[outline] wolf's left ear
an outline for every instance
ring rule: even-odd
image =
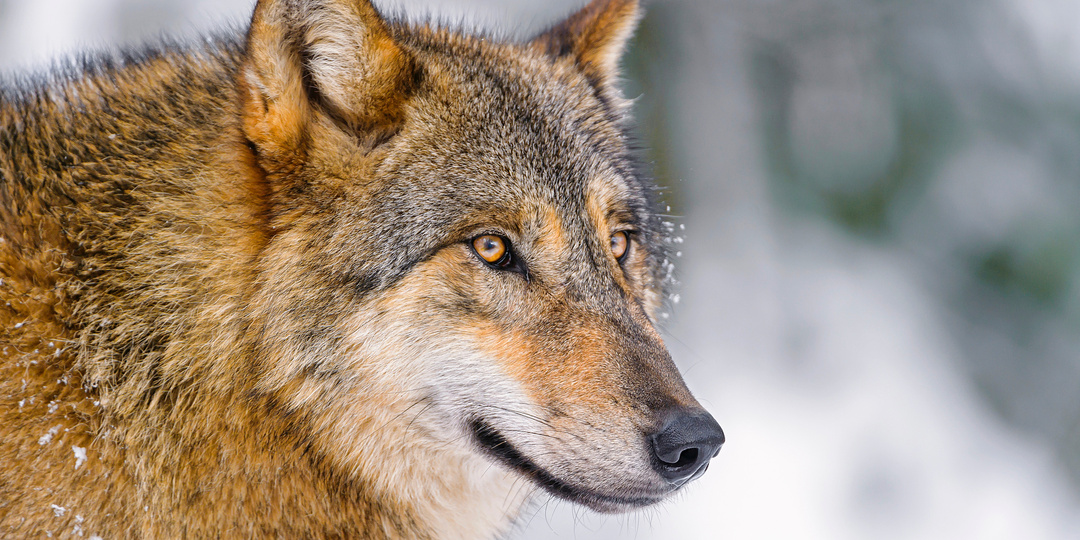
[[[245,55],[239,74],[244,132],[266,154],[289,160],[308,137],[314,124],[328,115],[348,125],[359,133],[391,133],[403,121],[404,107],[416,78],[417,66],[413,57],[395,41],[387,24],[369,0],[258,0],[247,39]]]
[[[641,16],[638,0],[592,0],[589,4],[565,20],[555,25],[532,40],[531,45],[554,57],[572,56],[579,67],[595,86],[605,91],[612,91],[619,73],[618,63]]]

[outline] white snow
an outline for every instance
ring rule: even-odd
[[[86,449],[82,447],[72,446],[72,448],[75,460],[75,467],[76,471],[87,459]]]
[[[59,431],[62,426],[58,425],[54,427],[49,429],[47,433],[42,436],[38,440],[38,445],[45,445],[51,442],[53,438]]]

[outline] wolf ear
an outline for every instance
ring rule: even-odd
[[[402,122],[404,106],[414,80],[417,67],[413,58],[394,41],[387,25],[369,0],[318,0],[303,2],[284,0],[258,0],[247,39],[244,59],[239,73],[244,133],[263,153],[291,152],[297,149],[316,113],[325,113],[361,132],[391,131]]]
[[[572,56],[581,70],[599,88],[611,88],[618,75],[618,63],[641,15],[637,0],[592,0],[589,4],[573,15],[544,32],[532,40],[532,45],[554,57]]]

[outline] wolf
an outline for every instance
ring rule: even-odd
[[[596,0],[531,39],[505,39],[385,16],[367,0],[259,0],[247,31],[225,32],[204,41],[87,57],[50,74],[6,83],[0,93],[0,538],[492,538],[506,535],[534,495],[544,492],[604,512],[627,511],[660,502],[703,473],[724,442],[723,430],[687,390],[655,327],[665,299],[666,252],[652,187],[633,159],[628,103],[619,90],[618,60],[641,14],[636,0]]]

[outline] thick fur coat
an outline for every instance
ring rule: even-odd
[[[705,468],[700,457],[680,447],[670,460],[650,441],[672,410],[702,412],[675,369],[652,323],[661,306],[665,257],[648,185],[633,165],[626,134],[626,104],[615,86],[618,57],[639,15],[634,0],[598,0],[531,41],[505,42],[421,24],[387,21],[365,0],[261,0],[246,35],[225,35],[203,42],[93,58],[51,76],[6,84],[0,92],[0,538],[490,538],[503,535],[535,488],[609,512],[658,502]],[[694,469],[675,480],[668,472],[692,457]],[[500,261],[488,261],[481,240],[501,251]]]

